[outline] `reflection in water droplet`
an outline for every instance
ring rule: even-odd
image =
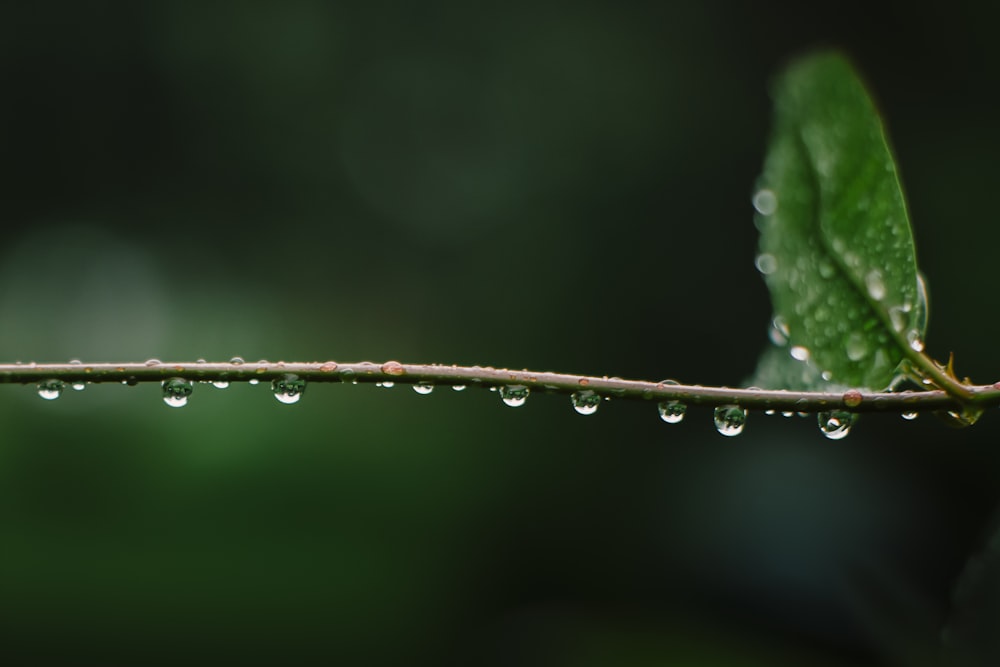
[[[170,407],[182,407],[187,405],[189,398],[193,391],[193,384],[189,381],[182,378],[170,378],[162,382],[163,401]]]
[[[818,424],[821,431],[826,438],[833,440],[838,440],[846,437],[857,418],[856,414],[844,411],[834,411],[830,412],[822,412],[818,413]]]
[[[714,423],[717,430],[721,435],[732,437],[740,434],[744,429],[746,422],[747,414],[746,410],[735,405],[726,405],[716,407],[714,411]]]
[[[230,385],[230,381],[219,380],[212,382],[213,386],[219,389],[227,389]]]
[[[915,330],[912,330],[907,333],[907,340],[911,349],[917,352],[922,352],[925,346],[923,341],[920,336],[919,332]]]
[[[40,397],[46,400],[56,400],[61,394],[65,385],[61,380],[55,379],[47,379],[37,383],[37,392]]]
[[[754,194],[752,201],[754,207],[759,214],[767,216],[771,215],[776,211],[778,202],[777,197],[773,191],[768,189],[761,189]]]
[[[667,423],[674,424],[681,422],[686,414],[686,405],[679,401],[663,401],[658,404],[658,413],[661,420]]]
[[[453,391],[460,392],[465,390],[466,389],[466,385],[453,385],[452,387]]]
[[[83,391],[86,387],[86,383],[82,382],[74,382],[71,386],[73,390],[78,391]]]
[[[874,269],[865,275],[865,283],[869,296],[876,301],[881,301],[886,295],[886,288],[880,271]]]
[[[580,391],[571,394],[571,402],[576,412],[582,415],[591,415],[596,413],[601,402],[601,397],[592,391]]]
[[[910,421],[915,420],[919,416],[919,412],[906,412],[901,414],[901,417],[905,420]]]
[[[777,259],[773,255],[766,253],[762,253],[755,258],[755,266],[760,273],[764,275],[769,275],[775,272],[778,267]]]
[[[499,393],[504,404],[510,407],[520,407],[525,404],[530,392],[529,388],[523,385],[504,385],[499,388]]]
[[[395,383],[391,381],[385,381],[377,383],[377,386],[385,388],[391,388],[395,386]]]
[[[803,346],[793,346],[789,351],[790,355],[795,359],[799,361],[806,361],[810,358],[810,353],[809,349]]]
[[[233,365],[241,365],[245,363],[244,359],[238,356],[235,356],[231,358],[230,363]]]
[[[417,393],[423,395],[427,395],[433,392],[434,386],[431,382],[422,381],[413,385],[413,390]]]
[[[272,382],[272,390],[276,399],[283,404],[292,404],[298,402],[301,398],[306,388],[306,381],[298,376],[293,374],[285,374],[278,378],[275,378]]]
[[[251,385],[255,385],[259,384],[259,379],[255,378],[253,378],[247,381]]]

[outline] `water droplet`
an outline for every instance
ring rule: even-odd
[[[87,388],[86,387],[86,383],[82,382],[75,382],[71,384],[71,388],[76,391],[82,391]]]
[[[818,413],[818,424],[821,431],[826,438],[833,440],[838,440],[846,437],[857,418],[856,414],[844,411],[834,411],[830,412],[822,412]]]
[[[856,407],[860,405],[863,399],[862,393],[856,389],[851,389],[844,392],[842,399],[846,407]]]
[[[354,370],[348,368],[340,371],[339,377],[342,382],[347,383],[357,384],[356,374]]]
[[[39,396],[46,400],[54,400],[60,397],[65,385],[63,381],[56,379],[47,379],[37,383],[37,391]]]
[[[392,381],[384,381],[377,383],[377,385],[378,386],[385,388],[391,388],[395,386],[395,383]]]
[[[582,415],[591,415],[596,413],[601,402],[601,397],[592,391],[581,391],[571,394],[571,400],[572,404],[576,412]]]
[[[225,389],[230,386],[230,382],[222,380],[212,381],[213,386],[219,389]]]
[[[761,189],[753,195],[752,203],[757,212],[766,216],[772,215],[776,211],[778,203],[776,194],[771,189]]]
[[[306,388],[306,381],[298,376],[293,374],[285,374],[280,377],[273,380],[271,385],[274,396],[280,402],[286,404],[292,404],[298,402],[301,398]]]
[[[233,365],[241,365],[245,363],[244,359],[238,356],[235,356],[231,358],[230,363]]]
[[[333,361],[327,361],[322,364],[318,369],[322,372],[327,373],[335,371],[338,367],[337,363]]]
[[[525,404],[530,392],[529,388],[523,385],[504,385],[499,388],[499,393],[504,404],[510,407],[520,407]]]
[[[796,415],[795,414],[795,413],[791,411],[782,411],[781,416],[785,418],[790,418]]]
[[[159,359],[153,358],[152,358],[145,361],[144,365],[148,367],[158,366],[162,363]]]
[[[857,362],[865,358],[868,354],[868,346],[864,334],[855,330],[847,336],[845,343],[845,352],[849,360]]]
[[[912,330],[907,333],[907,338],[910,348],[917,352],[922,352],[925,346],[923,341],[920,336],[920,333],[916,330]]]
[[[809,349],[803,346],[793,346],[789,351],[790,355],[795,359],[799,361],[808,361],[810,354]]]
[[[790,330],[786,321],[780,316],[775,316],[772,320],[769,332],[769,338],[773,344],[780,347],[786,345],[790,334]]]
[[[464,391],[466,389],[466,385],[452,385],[452,390],[458,392]]]
[[[388,361],[381,365],[382,372],[388,375],[399,376],[404,374],[405,370],[402,364],[397,361]]]
[[[832,380],[833,376],[832,372],[828,370],[824,370],[821,374],[821,377],[823,380],[828,382]]]
[[[686,405],[680,401],[673,400],[669,401],[663,401],[658,404],[658,414],[661,420],[667,423],[672,424],[680,423],[683,420],[686,413]]]
[[[413,390],[417,393],[423,395],[427,395],[433,392],[434,386],[431,382],[422,381],[413,385]]]
[[[919,412],[906,412],[901,414],[901,417],[905,420],[910,421],[915,420],[919,416]]]
[[[868,293],[871,298],[876,301],[881,301],[886,295],[886,288],[880,271],[874,269],[865,276],[865,282]]]
[[[170,378],[162,382],[163,399],[166,404],[171,407],[184,407],[188,402],[189,398],[193,391],[193,384],[189,381],[182,378]]]
[[[769,275],[774,273],[778,267],[777,259],[773,255],[766,253],[762,253],[755,258],[755,266],[760,273],[764,275]]]
[[[251,378],[253,379],[249,379],[248,382],[251,385],[258,385],[259,383],[259,379],[255,378]]]
[[[730,437],[738,435],[743,432],[746,422],[747,414],[746,410],[735,405],[726,405],[716,407],[714,411],[714,423],[717,430],[720,434]]]

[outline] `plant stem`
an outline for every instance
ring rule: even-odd
[[[673,384],[638,380],[480,367],[364,362],[353,363],[321,362],[304,363],[160,362],[143,363],[0,364],[0,383],[32,384],[47,380],[60,380],[67,383],[122,383],[132,385],[142,382],[159,382],[174,377],[210,382],[270,381],[291,373],[310,382],[431,384],[491,387],[521,385],[540,392],[568,394],[586,391],[609,398],[661,401],[675,400],[690,404],[710,406],[736,404],[748,409],[810,413],[833,410],[856,412],[880,412],[961,411],[966,401],[944,390],[889,393],[868,393],[856,390],[828,392],[801,392]],[[972,386],[961,385],[975,403],[982,407],[1000,406],[1000,386],[994,385]]]

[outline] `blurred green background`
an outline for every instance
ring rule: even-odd
[[[1000,61],[995,45],[996,12],[974,3],[844,3],[287,2],[37,2],[4,7],[0,24],[0,153],[4,157],[0,204],[0,355],[5,361],[259,359],[462,363],[737,386],[751,372],[767,338],[769,297],[753,266],[756,242],[750,199],[769,131],[768,82],[790,57],[816,45],[842,47],[862,69],[885,115],[910,202],[919,259],[932,291],[928,351],[982,382],[1000,378],[994,284]],[[812,420],[751,415],[745,434],[730,441],[713,432],[710,411],[692,408],[681,426],[662,424],[651,404],[608,402],[593,418],[576,415],[564,396],[533,396],[521,410],[504,408],[494,393],[317,385],[295,406],[280,405],[260,386],[197,387],[188,408],[167,409],[153,385],[92,387],[49,404],[27,387],[0,387],[0,655],[342,658],[353,664],[574,665],[932,665],[954,580],[981,541],[997,502],[999,419],[990,413],[973,429],[954,432],[932,418],[865,417],[845,442],[823,440]]]

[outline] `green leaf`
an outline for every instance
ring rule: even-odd
[[[782,74],[774,90],[775,114],[770,144],[754,201],[761,243],[756,263],[770,291],[774,312],[771,337],[776,346],[763,354],[751,384],[762,387],[808,390],[854,387],[878,391],[892,385],[905,354],[922,347],[926,326],[926,298],[917,270],[907,211],[894,161],[875,107],[849,63],[838,53],[824,52],[796,61]]]

